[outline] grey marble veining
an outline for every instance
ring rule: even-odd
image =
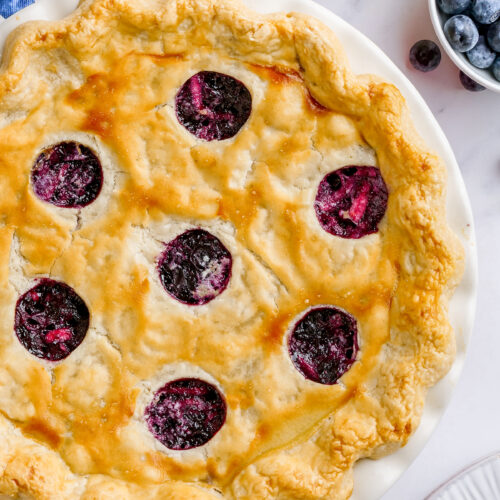
[[[426,0],[318,0],[318,2],[332,10],[365,34],[387,53],[418,89],[431,108],[452,145],[463,175],[472,203],[476,226],[480,281],[476,322],[464,370],[449,407],[426,447],[408,470],[382,500],[420,500],[452,474],[472,461],[500,448],[500,263],[500,95],[489,91],[470,93],[462,89],[458,79],[458,71],[443,51],[443,59],[439,68],[431,73],[420,73],[411,68],[407,61],[409,49],[414,42],[425,38],[437,41],[430,21]]]

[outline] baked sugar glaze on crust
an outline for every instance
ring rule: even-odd
[[[48,500],[183,499],[271,500],[277,498],[313,500],[346,499],[353,490],[353,466],[362,457],[376,458],[406,443],[418,425],[427,390],[447,372],[453,359],[454,338],[448,319],[448,300],[459,279],[463,260],[462,249],[445,221],[446,178],[444,165],[415,135],[404,100],[396,88],[378,78],[354,75],[335,36],[317,20],[298,14],[258,15],[234,0],[83,0],[75,14],[59,22],[27,24],[9,39],[0,77],[0,436],[0,495]]]
[[[214,385],[202,380],[192,378],[190,379],[179,379],[168,383],[156,392],[153,399],[146,409],[146,419],[151,433],[163,444],[168,448],[174,450],[185,450],[197,447],[205,444],[217,433],[224,423],[226,416],[226,405],[223,397]]]
[[[42,279],[32,288],[23,294],[17,301],[15,313],[15,332],[20,342],[30,353],[39,358],[49,361],[58,361],[65,358],[81,344],[87,332],[89,324],[89,311],[85,303],[72,288],[65,284],[49,279]]]
[[[93,151],[85,145],[67,141],[57,144],[45,149],[39,156],[36,161],[31,174],[32,185],[37,196],[42,200],[58,207],[73,208],[81,208],[90,204],[97,198],[101,190],[103,182],[102,168],[99,160]]]

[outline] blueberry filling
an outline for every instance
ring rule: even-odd
[[[345,238],[356,239],[372,233],[377,232],[379,223],[386,212],[388,197],[388,190],[379,170],[375,167],[363,166],[347,166],[326,175],[320,183],[315,202],[316,215],[320,224],[324,230],[334,235]]]
[[[232,263],[232,258],[230,253],[218,238],[203,229],[193,229],[180,235],[166,245],[166,249],[159,258],[158,268],[160,279],[166,291],[177,300],[188,305],[203,305],[214,299],[225,290],[231,277]]]
[[[347,372],[355,361],[358,352],[357,325],[355,318],[342,310],[331,307],[318,307],[307,312],[297,323],[288,339],[288,348],[291,359],[296,369],[306,378],[315,382],[327,385],[335,384],[342,375]]]
[[[39,358],[50,361],[58,361],[67,357],[81,344],[87,332],[89,325],[89,311],[85,303],[77,293],[66,284],[49,279],[41,279],[38,284],[29,290],[18,299],[15,311],[15,332],[20,342],[30,353]]]
[[[166,447],[173,450],[185,450],[201,446],[208,442],[218,432],[225,422],[227,409],[223,396],[214,385],[196,378],[185,378],[171,381],[158,390],[145,411],[146,422],[151,433]]]
[[[175,100],[176,110],[176,115],[180,123],[190,132],[198,138],[208,141],[228,139],[236,135],[249,118],[252,107],[252,98],[249,91],[242,82],[228,75],[209,71],[203,71],[196,74],[184,83],[178,92]]]
[[[103,174],[101,165],[99,160],[92,150],[86,146],[75,142],[62,142],[43,150],[37,159],[31,173],[32,186],[36,195],[42,200],[58,207],[71,208],[81,208],[90,204],[97,198],[101,190],[103,182]]]

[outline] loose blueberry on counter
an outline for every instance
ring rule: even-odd
[[[31,173],[32,186],[36,195],[42,200],[58,207],[71,208],[81,208],[90,204],[97,198],[101,190],[103,182],[103,171],[99,160],[95,154],[90,148],[76,142],[61,142],[44,150],[37,159]]]
[[[476,67],[482,69],[486,69],[490,67],[493,63],[496,57],[495,51],[492,51],[486,43],[484,36],[480,36],[478,42],[475,47],[466,53],[468,59],[471,64]]]
[[[492,72],[494,77],[499,81],[500,81],[500,56],[497,56],[496,60],[495,61],[492,66]]]
[[[454,15],[459,14],[463,12],[471,6],[472,0],[438,0],[437,3],[442,12],[449,15]]]
[[[30,353],[39,358],[50,361],[58,361],[67,357],[81,344],[87,332],[89,325],[89,311],[84,301],[73,289],[64,283],[55,281],[51,279],[41,279],[38,284],[29,290],[18,299],[15,311],[15,332],[20,342]]]
[[[306,378],[315,382],[327,385],[335,384],[342,375],[347,372],[355,361],[358,352],[357,323],[353,316],[337,308],[331,306],[315,308],[306,313],[297,323],[288,339],[288,348],[291,359],[296,369]]]
[[[477,92],[485,90],[485,87],[476,82],[467,75],[461,71],[460,70],[459,77],[460,81],[464,88],[469,91],[473,92]]]
[[[227,410],[224,398],[215,386],[202,380],[193,378],[184,378],[169,382],[156,392],[152,400],[145,410],[145,418],[149,429],[153,436],[169,449],[176,450],[187,450],[204,445],[219,431],[225,422]]]
[[[487,35],[487,40],[490,48],[499,53],[500,53],[500,20],[491,25],[488,30]]]
[[[473,0],[472,7],[472,14],[476,21],[483,24],[490,24],[496,21],[500,16],[500,0]]]
[[[466,52],[474,47],[478,41],[479,37],[478,30],[472,19],[464,15],[456,15],[447,20],[443,28],[447,39],[452,47],[459,52]]]
[[[217,140],[224,140],[235,136],[247,121],[250,115],[252,107],[252,98],[250,92],[242,82],[228,75],[209,71],[202,71],[193,76],[183,84],[176,96],[176,115],[180,123],[190,132],[198,138],[208,141]]]
[[[411,47],[409,59],[412,65],[418,70],[424,72],[428,72],[437,68],[441,61],[441,52],[438,46],[433,41],[427,40],[420,40]]]
[[[160,255],[158,269],[161,281],[166,291],[177,300],[188,305],[203,305],[220,295],[226,288],[230,280],[232,267],[232,258],[230,253],[218,238],[203,229],[194,229],[185,232],[167,244],[165,251]]]
[[[378,225],[386,211],[388,199],[388,192],[387,187],[378,169],[370,166],[347,166],[330,173],[324,177],[319,186],[315,202],[315,211],[319,222],[323,229],[329,233],[344,238],[356,239],[378,231]]]

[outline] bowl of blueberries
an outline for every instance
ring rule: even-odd
[[[443,47],[460,70],[460,79],[464,87],[473,91],[489,89],[500,93],[500,0],[429,0],[429,5],[432,22],[437,35]],[[430,47],[416,47],[414,57],[422,56],[417,51],[428,53]]]

